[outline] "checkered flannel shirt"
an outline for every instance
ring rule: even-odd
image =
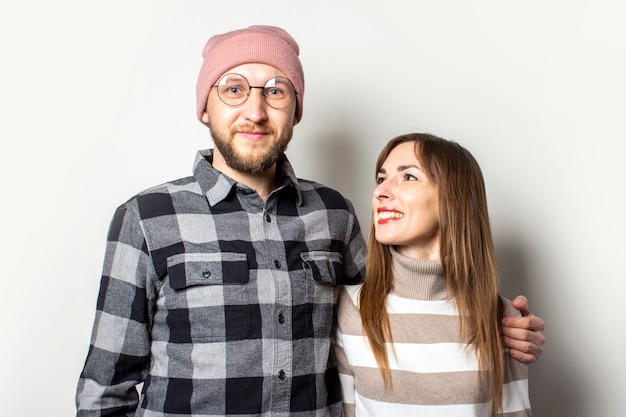
[[[310,181],[297,179],[285,156],[279,164],[283,184],[263,202],[257,193],[211,168],[212,150],[198,152],[193,176],[154,187],[135,196],[117,209],[110,227],[91,343],[77,389],[77,415],[83,417],[122,416],[210,416],[233,415],[256,416],[342,416],[337,368],[330,349],[330,334],[334,322],[337,285],[359,283],[364,277],[365,245],[352,205],[336,191]],[[143,382],[140,398],[135,387]]]

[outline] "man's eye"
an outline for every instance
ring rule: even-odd
[[[265,90],[265,95],[268,96],[278,96],[282,95],[282,91],[280,89],[276,88],[269,88]]]

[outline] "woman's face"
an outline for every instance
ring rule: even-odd
[[[415,154],[415,142],[404,142],[395,147],[384,162],[377,175],[377,185],[374,191],[372,203],[374,214],[375,237],[377,241],[383,244],[395,246],[403,254],[410,257],[420,259],[439,259],[439,198],[437,185],[432,182],[422,167]]]

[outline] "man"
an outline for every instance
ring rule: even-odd
[[[78,386],[77,399],[78,416],[287,415],[341,415],[338,373],[329,345],[338,285],[359,283],[364,277],[365,244],[351,203],[332,189],[310,181],[298,179],[284,153],[303,111],[304,79],[297,42],[278,27],[254,26],[212,37],[205,46],[197,87],[197,116],[210,129],[216,148],[198,152],[192,176],[167,183],[139,193],[117,209],[110,227],[91,345]],[[534,317],[518,319],[505,333],[516,340],[509,343],[527,363],[535,361],[543,349],[543,320]],[[140,404],[136,386],[143,383]],[[521,308],[528,309],[523,298]]]

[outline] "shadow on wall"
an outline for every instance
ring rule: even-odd
[[[374,162],[370,162],[372,156],[368,155],[366,147],[358,145],[358,134],[347,132],[326,131],[322,130],[316,138],[316,142],[303,145],[302,143],[290,145],[290,149],[305,154],[306,158],[299,155],[289,156],[294,160],[294,164],[297,174],[300,166],[309,165],[309,170],[315,173],[308,178],[329,186],[339,191],[352,202],[365,237],[367,236],[371,209],[371,193],[373,189],[373,166]]]
[[[523,242],[498,238],[496,242],[497,259],[501,285],[501,294],[505,297],[511,299],[518,295],[525,295],[529,300],[529,309],[546,321],[546,333],[547,340],[545,350],[539,362],[529,366],[529,379],[530,397],[533,416],[540,417],[587,417],[595,414],[587,408],[590,401],[584,401],[587,393],[583,383],[585,376],[577,373],[580,369],[576,364],[575,358],[567,355],[569,350],[564,341],[558,339],[558,324],[553,322],[551,318],[533,306],[533,300],[542,300],[541,288],[529,283],[538,283],[542,281],[541,277],[530,278],[528,266],[533,262],[523,246]]]
[[[314,155],[311,159],[319,162],[316,181],[329,185],[343,192],[347,190],[354,190],[362,180],[348,173],[354,172],[356,162],[353,157],[355,153],[354,148],[352,144],[353,138],[350,134],[342,133],[331,133],[323,135],[312,149]]]

